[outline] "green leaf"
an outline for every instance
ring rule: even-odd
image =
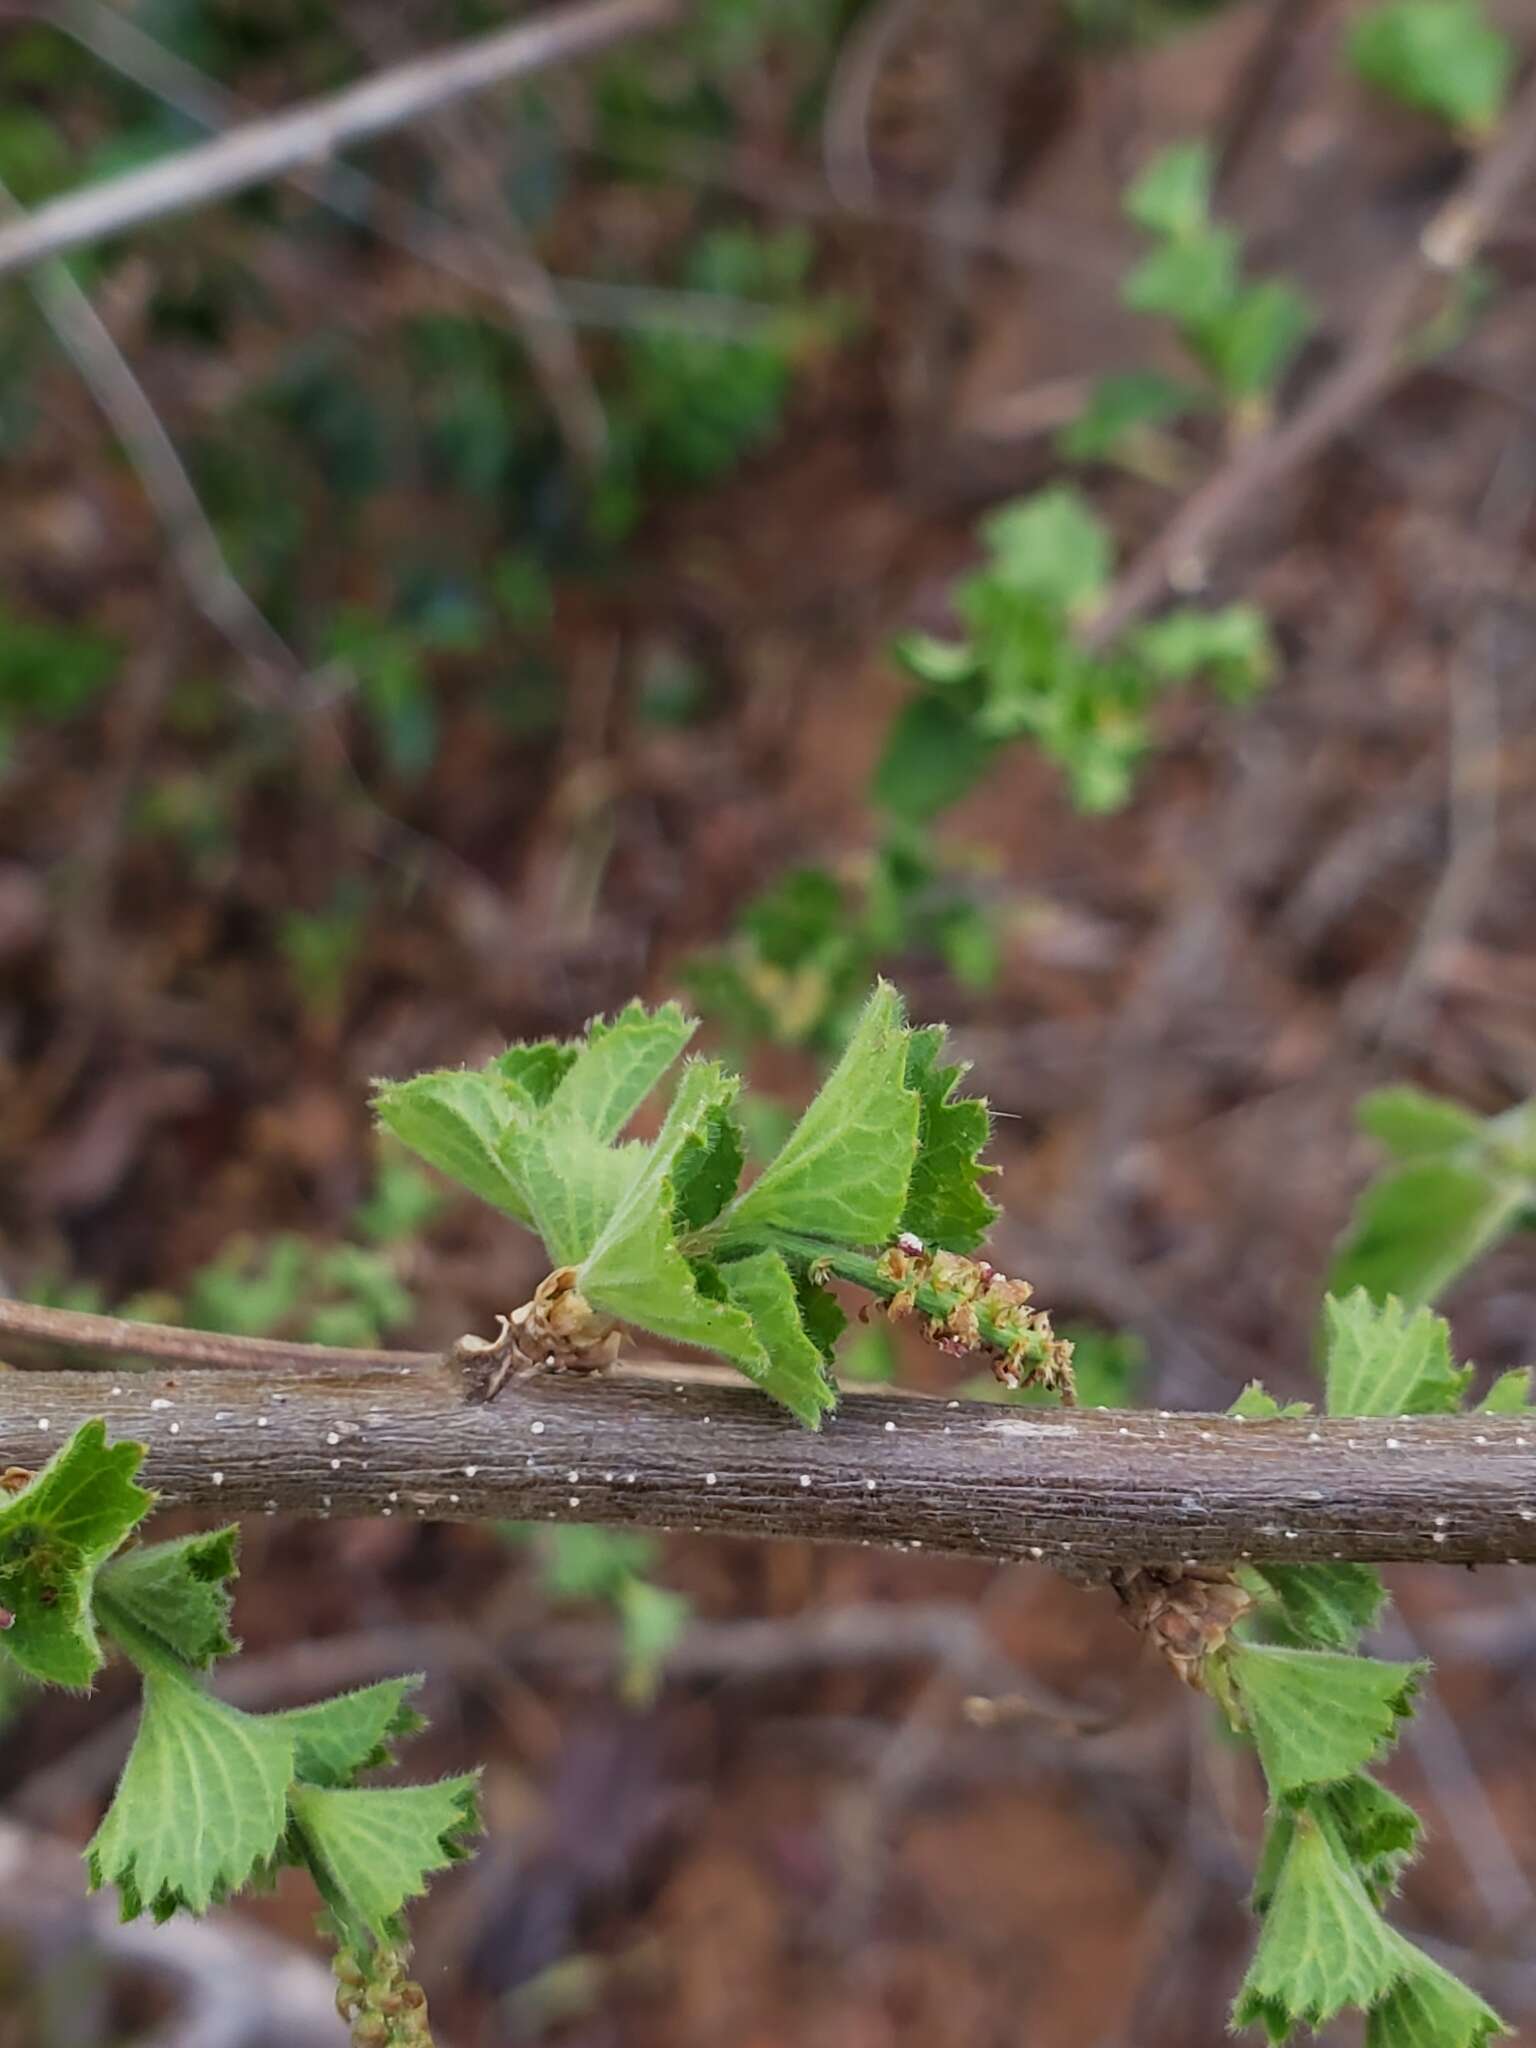
[[[1325,1370],[1327,1413],[1347,1416],[1455,1413],[1473,1372],[1452,1365],[1448,1324],[1423,1307],[1410,1314],[1394,1296],[1378,1304],[1361,1288],[1342,1300],[1325,1298],[1326,1349]]]
[[[1239,291],[1239,236],[1229,227],[1208,226],[1190,238],[1161,244],[1129,271],[1121,283],[1121,300],[1132,311],[1168,318],[1183,332],[1201,331],[1230,311]]]
[[[1361,1129],[1388,1149],[1397,1159],[1405,1161],[1453,1152],[1481,1144],[1487,1132],[1484,1120],[1453,1101],[1407,1085],[1395,1085],[1368,1092],[1356,1105],[1356,1119]]]
[[[1137,371],[1109,376],[1095,383],[1086,408],[1056,436],[1056,449],[1065,459],[1075,461],[1100,461],[1112,458],[1142,430],[1167,425],[1197,409],[1205,402],[1200,392],[1154,371]]]
[[[718,1275],[731,1302],[749,1318],[761,1361],[757,1366],[742,1359],[743,1366],[767,1393],[790,1409],[802,1422],[815,1429],[836,1404],[836,1392],[827,1373],[823,1351],[805,1326],[793,1277],[778,1253],[764,1250],[719,1266]]]
[[[914,944],[929,945],[933,928],[948,906],[942,902],[943,876],[920,826],[893,819],[867,870],[863,885],[863,915],[858,919],[860,947],[869,952],[901,952]],[[850,1033],[870,992],[871,970],[862,972],[856,1009],[847,1022]]]
[[[544,1107],[577,1058],[579,1049],[576,1043],[548,1041],[513,1043],[491,1063],[496,1072],[533,1108]]]
[[[674,1002],[651,1012],[633,1002],[610,1023],[599,1017],[590,1022],[585,1042],[578,1042],[564,1073],[548,1098],[548,1109],[574,1121],[606,1144],[618,1136],[642,1103],[682,1053],[698,1027]]]
[[[881,981],[869,999],[844,1054],[776,1157],[720,1220],[733,1236],[759,1236],[777,1228],[856,1245],[884,1244],[898,1229],[914,1164],[920,1099],[905,1083],[907,1039],[899,996],[890,985]]]
[[[1498,1414],[1524,1414],[1532,1408],[1532,1368],[1517,1368],[1501,1374],[1478,1405],[1478,1412]]]
[[[1295,1835],[1299,1809],[1294,1807],[1272,1808],[1267,1815],[1262,1845],[1249,1902],[1253,1911],[1261,1916],[1268,1912]]]
[[[693,1608],[687,1597],[639,1577],[628,1577],[617,1595],[624,1665],[622,1688],[625,1698],[635,1704],[645,1705],[654,1697],[667,1656],[686,1630]]]
[[[1516,46],[1491,24],[1478,0],[1389,0],[1371,10],[1354,24],[1349,43],[1350,58],[1362,79],[1408,106],[1479,134],[1489,132],[1502,113],[1517,66]]]
[[[428,1072],[405,1081],[378,1083],[372,1102],[380,1124],[427,1161],[481,1199],[530,1227],[532,1219],[527,1193],[499,1154],[503,1138],[519,1123],[520,1091],[494,1072]]]
[[[687,1134],[673,1164],[674,1216],[679,1233],[701,1229],[715,1219],[738,1188],[745,1155],[742,1125],[729,1107],[719,1106],[708,1111],[701,1126]]]
[[[1492,2038],[1509,2030],[1496,2012],[1470,1989],[1420,1951],[1406,1943],[1407,1963],[1396,1985],[1369,2014],[1363,2048],[1480,2048]]]
[[[974,706],[961,700],[960,691],[922,693],[910,699],[892,723],[872,782],[873,801],[899,818],[921,822],[954,805],[978,783],[994,762],[1000,743],[977,724]]]
[[[417,1732],[425,1723],[407,1699],[424,1682],[419,1674],[394,1678],[264,1718],[285,1728],[294,1745],[294,1776],[312,1784],[335,1787],[351,1785],[359,1774],[394,1762],[393,1744]]]
[[[425,1786],[349,1789],[296,1784],[290,1798],[295,1831],[321,1893],[349,1928],[362,1928],[380,1941],[391,1937],[406,1902],[424,1891],[428,1874],[464,1857],[466,1840],[478,1831],[475,1776],[461,1776]]]
[[[1361,1635],[1375,1624],[1387,1596],[1378,1576],[1369,1566],[1340,1562],[1311,1565],[1265,1564],[1254,1569],[1274,1598],[1285,1630],[1300,1644],[1342,1651],[1354,1648]]]
[[[1413,1809],[1365,1773],[1358,1773],[1309,1796],[1309,1805],[1326,1818],[1342,1848],[1355,1865],[1371,1896],[1378,1904],[1394,1890],[1403,1867],[1416,1855],[1423,1826]]]
[[[677,1244],[673,1219],[676,1196],[670,1173],[689,1138],[701,1136],[712,1118],[729,1107],[739,1083],[714,1063],[696,1062],[687,1066],[656,1144],[638,1153],[638,1167],[577,1269],[579,1290],[592,1305],[662,1337],[721,1351],[759,1378],[765,1368],[760,1344],[745,1315],[699,1290],[697,1273]]]
[[[900,1223],[930,1247],[970,1253],[982,1243],[1000,1211],[984,1192],[983,1182],[995,1175],[996,1169],[981,1165],[979,1156],[990,1136],[990,1114],[984,1101],[969,1097],[955,1098],[955,1089],[969,1068],[965,1063],[939,1065],[947,1034],[941,1025],[910,1031],[904,1080],[919,1098],[918,1147]]]
[[[236,1647],[228,1629],[232,1603],[229,1582],[236,1575],[237,1526],[134,1549],[105,1568],[101,1582],[104,1591],[162,1646],[193,1669],[204,1669]]]
[[[798,1311],[806,1333],[830,1368],[838,1343],[847,1327],[848,1319],[835,1295],[825,1286],[813,1281],[806,1270],[797,1267],[793,1272]]]
[[[1379,1906],[1394,1890],[1401,1872],[1416,1853],[1422,1826],[1414,1810],[1364,1773],[1356,1773],[1334,1785],[1312,1789],[1296,1804],[1271,1810],[1251,1900],[1254,1911],[1262,1915],[1268,1911],[1301,1815],[1310,1813],[1323,1828],[1337,1856],[1354,1869],[1373,1904]]]
[[[675,1004],[650,1013],[633,1003],[610,1022],[594,1018],[584,1039],[562,1047],[549,1042],[511,1047],[480,1072],[437,1072],[379,1086],[373,1100],[380,1122],[411,1148],[475,1194],[540,1232],[555,1259],[573,1263],[591,1241],[635,1170],[638,1157],[610,1144],[683,1049],[696,1027]]]
[[[1378,1300],[1395,1293],[1411,1306],[1432,1301],[1462,1272],[1512,1228],[1529,1197],[1529,1185],[1444,1157],[1418,1159],[1378,1178],[1361,1195],[1328,1277],[1329,1291],[1338,1294],[1361,1288]]]
[[[1013,593],[1039,600],[1063,617],[1085,611],[1106,587],[1113,564],[1113,549],[1108,529],[1077,491],[1057,486],[1008,504],[984,518],[978,530],[990,556],[989,575]]]
[[[1244,1643],[1227,1652],[1228,1671],[1276,1801],[1290,1800],[1309,1788],[1340,1780],[1363,1768],[1396,1739],[1398,1721],[1411,1713],[1411,1700],[1424,1665],[1391,1663],[1333,1652],[1271,1647]]]
[[[72,623],[62,625],[25,616],[0,602],[0,705],[9,715],[60,723],[84,711],[110,682],[121,666],[123,652],[118,642],[89,633]],[[0,132],[0,178],[21,199],[28,180],[17,177],[17,165]],[[51,118],[38,113],[33,133],[58,142],[58,126]],[[6,108],[6,127],[24,116],[13,93]]]
[[[372,1189],[352,1214],[352,1228],[361,1238],[380,1246],[393,1246],[411,1241],[441,1208],[443,1197],[432,1181],[408,1158],[397,1156],[392,1145],[382,1148]]]
[[[1270,1899],[1258,1947],[1234,2007],[1233,2023],[1237,2028],[1262,2023],[1274,2041],[1284,2041],[1298,2024],[1316,2029],[1349,2005],[1369,2009],[1380,2002],[1404,1973],[1409,1948],[1381,1919],[1358,1876],[1337,1857],[1324,1829],[1310,1812],[1298,1816]]]
[[[1502,1171],[1517,1177],[1523,1182],[1529,1205],[1520,1220],[1525,1227],[1536,1227],[1536,1098],[1490,1120],[1489,1130],[1490,1150],[1494,1164]]]
[[[508,1138],[505,1158],[526,1190],[533,1225],[556,1265],[576,1265],[585,1259],[644,1171],[647,1148],[634,1142],[613,1146],[601,1141],[580,1124],[551,1108]]]
[[[1256,1380],[1246,1386],[1227,1411],[1230,1415],[1248,1420],[1299,1419],[1313,1412],[1310,1403],[1298,1400],[1282,1405]]]
[[[780,968],[793,969],[821,959],[837,944],[848,921],[848,908],[838,879],[821,867],[790,870],[751,904],[743,915],[743,925],[763,959]]]
[[[672,1194],[668,1178],[686,1141],[705,1143],[704,1123],[728,1108],[740,1084],[716,1066],[699,1063],[686,1067],[660,1137],[650,1146],[611,1143],[697,1027],[673,1004],[649,1017],[632,1004],[611,1026],[595,1019],[572,1064],[543,1107],[506,1135],[501,1156],[526,1190],[533,1219],[550,1255],[561,1264],[580,1265],[595,1287],[598,1268],[611,1286],[633,1292],[635,1246],[642,1240],[669,1238]],[[692,1343],[704,1340],[684,1336],[613,1303],[614,1313]],[[683,1281],[673,1260],[672,1281]]]
[[[70,1687],[86,1687],[102,1662],[92,1610],[92,1582],[102,1561],[115,1551],[148,1512],[154,1496],[133,1482],[146,1448],[130,1440],[108,1446],[104,1421],[94,1420],[83,1424],[19,1493],[5,1497],[0,1510],[0,1603],[14,1616],[3,1647],[20,1668],[39,1679]]]
[[[541,1583],[551,1598],[559,1600],[615,1600],[629,1579],[647,1570],[655,1561],[658,1549],[654,1539],[634,1532],[584,1524],[568,1524],[547,1528],[527,1524],[530,1534],[536,1538],[541,1560]]]
[[[892,653],[897,662],[920,682],[942,688],[957,686],[971,680],[977,672],[977,654],[968,642],[945,642],[925,633],[913,631],[901,636],[892,643]]]
[[[1189,237],[1202,227],[1208,216],[1214,179],[1214,159],[1209,143],[1197,138],[1167,147],[1149,162],[1124,193],[1124,211],[1134,223],[1153,234],[1175,238]]]
[[[285,1824],[287,1794],[294,1768],[295,1738],[279,1716],[250,1716],[211,1697],[189,1676],[168,1661],[145,1668],[141,1722],[113,1802],[86,1853],[92,1889],[111,1883],[119,1888],[125,1920],[147,1909],[161,1920],[181,1906],[200,1913],[244,1884],[276,1852]]]
[[[1259,690],[1273,674],[1276,657],[1266,615],[1252,604],[1236,604],[1217,610],[1175,609],[1137,632],[1129,642],[1135,655],[1161,683],[1184,682],[1206,674],[1229,701],[1241,702]]]
[[[97,1565],[117,1548],[149,1510],[155,1496],[133,1482],[147,1447],[131,1440],[107,1444],[105,1421],[97,1419],[81,1425],[67,1442],[18,1494],[9,1496],[0,1512],[0,1532],[23,1520],[44,1524],[52,1537],[75,1548],[84,1564]]]
[[[581,1279],[581,1291],[593,1306],[648,1332],[681,1343],[715,1351],[761,1382],[769,1369],[759,1338],[747,1316],[700,1284],[710,1269],[685,1257],[678,1247],[669,1217],[657,1206],[638,1211],[632,1229],[606,1251],[594,1277]],[[669,1199],[670,1191],[664,1182],[660,1194]]]
[[[1233,399],[1260,397],[1273,389],[1315,320],[1311,304],[1298,290],[1282,279],[1266,279],[1239,288],[1228,302],[1189,339],[1226,394]]]
[[[314,1266],[313,1247],[297,1236],[282,1234],[260,1247],[250,1238],[237,1238],[222,1248],[217,1257],[190,1277],[185,1292],[185,1309],[192,1326],[239,1335],[268,1335],[297,1311],[311,1288]]]

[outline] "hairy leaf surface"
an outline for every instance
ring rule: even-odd
[[[379,1084],[374,1095],[374,1109],[382,1125],[423,1158],[483,1200],[531,1227],[532,1215],[526,1190],[501,1156],[501,1142],[521,1116],[520,1092],[493,1073],[441,1071],[421,1074],[409,1080]]]
[[[1256,1380],[1247,1384],[1228,1410],[1232,1416],[1250,1420],[1300,1419],[1312,1412],[1310,1403],[1302,1400],[1282,1404],[1266,1390],[1260,1382]]]
[[[1411,1700],[1424,1666],[1408,1663],[1393,1663],[1324,1651],[1244,1644],[1230,1651],[1229,1670],[1274,1798],[1283,1801],[1312,1787],[1343,1779],[1371,1762],[1395,1741],[1399,1722],[1411,1712]]]
[[[0,1602],[14,1617],[3,1638],[4,1652],[35,1678],[70,1687],[87,1686],[102,1662],[92,1609],[92,1584],[100,1564],[118,1548],[148,1511],[154,1497],[133,1480],[146,1452],[142,1443],[108,1443],[103,1421],[85,1423],[26,1486],[0,1504]]]
[[[900,999],[891,985],[881,982],[871,996],[843,1056],[775,1158],[724,1215],[732,1234],[750,1235],[781,1228],[852,1245],[877,1245],[889,1239],[899,1227],[917,1147],[919,1098],[906,1084],[907,1040]]]
[[[361,1772],[380,1768],[394,1761],[393,1744],[418,1731],[425,1723],[409,1703],[409,1697],[423,1682],[419,1674],[394,1678],[268,1717],[282,1725],[294,1741],[294,1776],[320,1786],[349,1786]]]
[[[1409,1962],[1395,1986],[1370,2014],[1365,2033],[1365,2048],[1477,2048],[1507,2029],[1495,2011],[1473,1991],[1417,1949],[1409,1948]]]
[[[984,1182],[994,1177],[997,1170],[980,1164],[980,1155],[990,1136],[990,1116],[984,1100],[956,1096],[955,1091],[968,1069],[964,1064],[940,1065],[946,1034],[941,1026],[910,1031],[905,1080],[919,1098],[918,1148],[900,1224],[931,1246],[963,1253],[973,1252],[984,1240],[1000,1212],[984,1191]]]
[[[1479,1412],[1498,1414],[1523,1414],[1532,1407],[1532,1367],[1512,1369],[1502,1374],[1495,1380],[1485,1397],[1478,1405]]]
[[[781,1255],[765,1250],[722,1265],[718,1273],[731,1301],[749,1318],[765,1363],[752,1376],[810,1427],[819,1427],[823,1417],[836,1406],[836,1394],[827,1372],[823,1352],[805,1325],[795,1283]]]
[[[119,1888],[125,1920],[147,1909],[161,1920],[181,1906],[199,1913],[243,1884],[276,1853],[285,1823],[287,1794],[294,1770],[295,1738],[279,1717],[248,1715],[209,1696],[191,1676],[163,1667],[145,1671],[141,1723],[111,1807],[86,1852],[93,1889],[112,1882]]]
[[[1275,2042],[1285,2041],[1297,2026],[1319,2027],[1348,2006],[1371,2008],[1386,1997],[1405,1971],[1408,1947],[1380,1917],[1355,1872],[1337,1858],[1325,1832],[1313,1815],[1297,1817],[1271,1896],[1259,1944],[1234,2007],[1235,2026],[1263,2025]]]
[[[1330,1296],[1325,1302],[1327,1411],[1332,1415],[1381,1416],[1456,1412],[1473,1373],[1470,1368],[1457,1368],[1452,1361],[1449,1329],[1444,1320],[1422,1307],[1411,1313],[1394,1297],[1378,1304],[1361,1288],[1342,1300]]]
[[[295,1827],[321,1892],[348,1926],[361,1927],[380,1940],[391,1938],[406,1902],[424,1892],[428,1875],[464,1857],[467,1841],[478,1830],[475,1775],[465,1775],[422,1786],[350,1789],[303,1785],[295,1786],[291,1803]]]
[[[1290,1566],[1266,1563],[1256,1571],[1275,1600],[1282,1625],[1299,1645],[1344,1651],[1354,1648],[1362,1634],[1375,1624],[1387,1596],[1378,1574],[1369,1566],[1340,1562],[1323,1564]]]
[[[239,1528],[232,1526],[132,1550],[106,1567],[101,1582],[111,1599],[168,1650],[192,1668],[203,1670],[236,1647],[229,1630],[232,1601],[229,1585],[235,1574]]]

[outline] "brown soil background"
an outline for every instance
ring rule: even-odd
[[[866,307],[861,335],[802,376],[781,437],[719,486],[658,500],[607,583],[559,591],[559,725],[529,741],[489,719],[475,658],[442,665],[440,756],[414,789],[367,769],[373,811],[359,806],[325,748],[268,714],[207,740],[162,720],[156,669],[240,678],[179,590],[159,528],[65,364],[47,370],[41,428],[4,476],[0,595],[119,634],[134,651],[90,720],[29,734],[0,793],[0,1269],[8,1286],[61,1269],[122,1296],[177,1284],[238,1232],[338,1233],[369,1179],[368,1077],[463,1059],[675,985],[676,964],[793,859],[856,862],[872,838],[865,779],[903,688],[884,651],[895,629],[939,618],[981,509],[1057,473],[1026,401],[1053,380],[1147,360],[1150,330],[1117,309],[1118,185],[1158,142],[1212,127],[1231,147],[1223,201],[1262,266],[1297,274],[1322,308],[1325,358],[1462,165],[1437,130],[1366,99],[1336,61],[1341,7],[1274,0],[1118,60],[1070,64],[1011,7],[907,8],[866,110],[882,202],[895,215],[954,190],[1064,259],[1013,263],[830,209],[818,226],[818,280]],[[1285,672],[1253,711],[1170,704],[1134,802],[1107,822],[1075,816],[1051,767],[1020,746],[944,827],[955,848],[975,848],[1005,935],[998,986],[966,994],[925,959],[895,964],[919,1017],[946,1017],[1003,1120],[1004,1256],[1062,1314],[1138,1331],[1151,1353],[1148,1399],[1217,1407],[1252,1376],[1299,1393],[1327,1251],[1371,1162],[1350,1110],[1369,1085],[1407,1077],[1491,1112],[1536,1092],[1536,246],[1531,195],[1490,254],[1503,288],[1466,343],[1366,416],[1249,522],[1213,562],[1211,592],[1271,609]],[[983,1731],[960,1712],[966,1684],[932,1660],[675,1683],[636,1713],[592,1670],[551,1660],[552,1620],[525,1563],[486,1529],[261,1524],[247,1530],[239,1624],[249,1652],[442,1622],[527,1638],[495,1673],[433,1675],[421,1772],[485,1763],[489,1845],[418,1913],[422,1971],[446,2030],[465,2048],[543,2039],[585,2048],[1216,2048],[1252,1930],[1242,1903],[1260,1818],[1253,1772],[1108,1610],[1040,1572],[670,1537],[664,1574],[709,1622],[865,1605],[976,1604],[1019,1676],[1111,1721],[1091,1736],[1038,1713]],[[1440,1667],[1432,1704],[1389,1774],[1433,1824],[1399,1918],[1527,2028],[1536,2027],[1536,1807],[1529,1764],[1536,1602],[1512,1572],[1396,1575],[1404,1635]],[[364,239],[316,266],[280,229],[192,219],[184,245],[257,266],[276,308],[212,361],[143,339],[144,294],[177,245],[157,238],[114,270],[103,310],[174,433],[192,433],[279,350],[333,329],[358,349],[440,288]],[[769,66],[739,89],[737,143],[653,186],[623,186],[588,162],[549,239],[573,268],[619,211],[648,248],[701,208],[768,221],[822,176],[818,135],[790,121],[791,78]],[[537,1272],[517,1234],[455,1205],[411,1256],[420,1343],[483,1327]],[[202,873],[123,828],[133,791],[159,773],[214,777],[233,750],[266,748],[280,767],[244,784],[231,858]],[[362,872],[375,893],[364,947],[336,1011],[307,1015],[277,962],[278,920]],[[30,1710],[8,1732],[0,1780],[17,1807],[47,1770],[53,1824],[83,1840],[100,1790],[70,1763],[108,1709],[101,1699]],[[1461,1353],[1493,1369],[1530,1362],[1536,1276],[1524,1245],[1485,1261],[1448,1303]],[[372,501],[344,547],[312,504],[316,585],[368,604],[392,546],[453,513],[405,482]],[[647,656],[659,646],[703,660],[712,684],[700,723],[663,732],[635,713]],[[1130,554],[1167,515],[1166,495],[1106,471],[1090,487]],[[248,1909],[308,1940],[311,1900],[289,1887]],[[241,89],[275,106],[306,84],[256,65]],[[759,1073],[791,1095],[812,1084],[810,1063],[778,1054]],[[421,863],[382,812],[441,849]],[[453,26],[423,7],[421,47]]]

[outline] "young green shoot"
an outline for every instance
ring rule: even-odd
[[[381,1123],[421,1156],[541,1237],[552,1269],[529,1300],[510,1313],[501,1340],[459,1349],[485,1399],[516,1369],[600,1367],[616,1356],[624,1326],[723,1357],[812,1428],[836,1405],[831,1359],[847,1319],[829,1281],[849,1282],[897,1316],[916,1315],[933,1341],[954,1352],[987,1351],[1004,1382],[1035,1381],[1071,1395],[1070,1353],[1020,1284],[973,1257],[995,1215],[980,1154],[990,1130],[986,1104],[955,1095],[963,1069],[942,1063],[943,1030],[910,1028],[895,989],[880,983],[866,1003],[840,1060],[773,1158],[745,1184],[739,1078],[714,1061],[685,1061],[657,1136],[645,1143],[622,1135],[679,1059],[697,1027],[675,1004],[594,1021],[580,1040],[513,1046],[478,1070],[430,1073],[380,1087],[374,1101]]]

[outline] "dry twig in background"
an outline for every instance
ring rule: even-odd
[[[1334,366],[1292,414],[1239,452],[1188,499],[1113,586],[1083,636],[1090,649],[1107,648],[1161,600],[1169,588],[1204,581],[1213,549],[1229,540],[1289,476],[1323,449],[1415,368],[1414,329],[1427,319],[1445,290],[1466,272],[1536,168],[1536,80],[1535,76],[1507,110],[1496,139],[1474,163],[1462,185],[1422,231],[1416,248],[1384,279],[1369,314]]]
[[[27,220],[0,229],[0,276],[141,224],[208,205],[434,112],[465,96],[663,26],[677,17],[676,0],[590,0],[397,67],[327,97],[236,129],[146,168],[59,198],[37,209]]]

